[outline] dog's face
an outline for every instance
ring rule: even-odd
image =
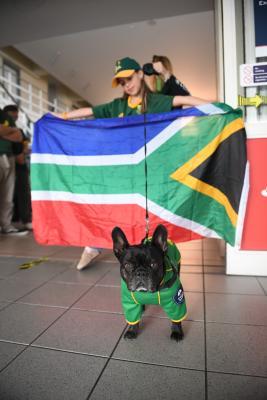
[[[153,292],[157,291],[165,273],[164,264],[164,255],[167,250],[167,230],[163,225],[159,225],[154,232],[151,242],[144,244],[130,246],[125,235],[121,229],[117,227],[113,229],[112,233],[114,253],[120,262],[120,269],[121,275],[130,291],[146,291]]]

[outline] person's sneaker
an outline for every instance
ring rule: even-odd
[[[21,230],[22,229],[31,230],[33,230],[33,227],[31,222],[26,223],[22,224]]]
[[[1,233],[5,235],[14,236],[23,236],[28,234],[29,232],[28,230],[24,229],[18,229],[13,226],[10,226],[10,227],[3,229],[2,229]]]
[[[100,254],[100,251],[99,251],[95,249],[89,249],[85,248],[79,261],[76,268],[79,270],[81,270],[88,266],[92,261],[94,259]]]

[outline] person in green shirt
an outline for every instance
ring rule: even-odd
[[[100,118],[106,118],[123,117],[147,113],[151,114],[156,113],[170,112],[174,107],[189,106],[195,106],[207,103],[205,100],[191,96],[170,96],[151,92],[145,82],[144,77],[144,73],[139,63],[136,60],[126,57],[116,61],[114,75],[112,82],[112,87],[114,88],[120,85],[123,91],[123,96],[108,103],[91,107],[87,107],[58,114],[54,113],[55,116],[65,119],[77,119],[89,117]],[[77,265],[77,269],[80,270],[88,266],[90,262],[100,254],[100,249],[86,247],[83,252],[81,257]]]
[[[20,130],[16,128],[9,116],[4,111],[0,109],[0,230],[1,234],[10,235],[24,235],[24,231],[19,230],[12,225],[13,205],[13,198],[15,179],[15,161],[12,149],[12,143],[21,142],[23,138]]]
[[[146,85],[144,79],[144,74],[140,65],[136,60],[126,57],[116,62],[114,76],[112,82],[112,87],[122,86],[123,92],[123,96],[108,103],[91,107],[87,107],[54,115],[64,119],[75,119],[87,117],[102,118],[106,118],[123,117],[145,113],[159,113],[171,111],[174,107],[189,106],[195,106],[207,103],[207,101],[193,96],[170,96],[157,93],[152,93]]]

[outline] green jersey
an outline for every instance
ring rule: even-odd
[[[122,117],[141,114],[141,105],[135,106],[136,107],[130,106],[127,98],[116,98],[112,102],[101,105],[96,106],[92,108],[94,117],[97,118],[109,118]],[[159,113],[171,111],[172,109],[173,96],[170,96],[153,93],[148,93],[147,102],[147,113],[151,114],[155,113]]]
[[[0,137],[0,154],[12,155],[12,142],[3,138]],[[7,127],[12,126],[12,124],[10,119],[0,108],[0,124]]]
[[[187,309],[183,289],[179,277],[177,276],[173,284],[169,289],[168,287],[155,292],[141,292],[136,291],[132,292],[128,290],[125,280],[121,279],[121,295],[122,305],[125,317],[128,324],[133,325],[139,322],[141,318],[143,310],[143,305],[151,304],[156,305],[160,305],[163,309],[168,317],[174,322],[180,322],[186,317]],[[180,262],[180,254],[177,248],[173,242],[168,241],[168,248],[167,257],[165,257],[165,262],[166,270],[161,287],[173,277],[173,270],[171,266],[170,261],[176,265]]]

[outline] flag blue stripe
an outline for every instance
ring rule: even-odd
[[[195,108],[188,108],[160,114],[141,115],[121,118],[115,118],[105,119],[66,121],[56,117],[51,114],[47,114],[37,121],[35,125],[32,153],[43,154],[79,156],[119,155],[126,154],[133,154],[144,146],[144,125],[146,128],[147,143],[156,136],[174,120],[180,117],[195,116],[202,116],[207,114]],[[87,140],[87,135],[90,135],[90,141]],[[83,145],[86,140],[86,146]]]

